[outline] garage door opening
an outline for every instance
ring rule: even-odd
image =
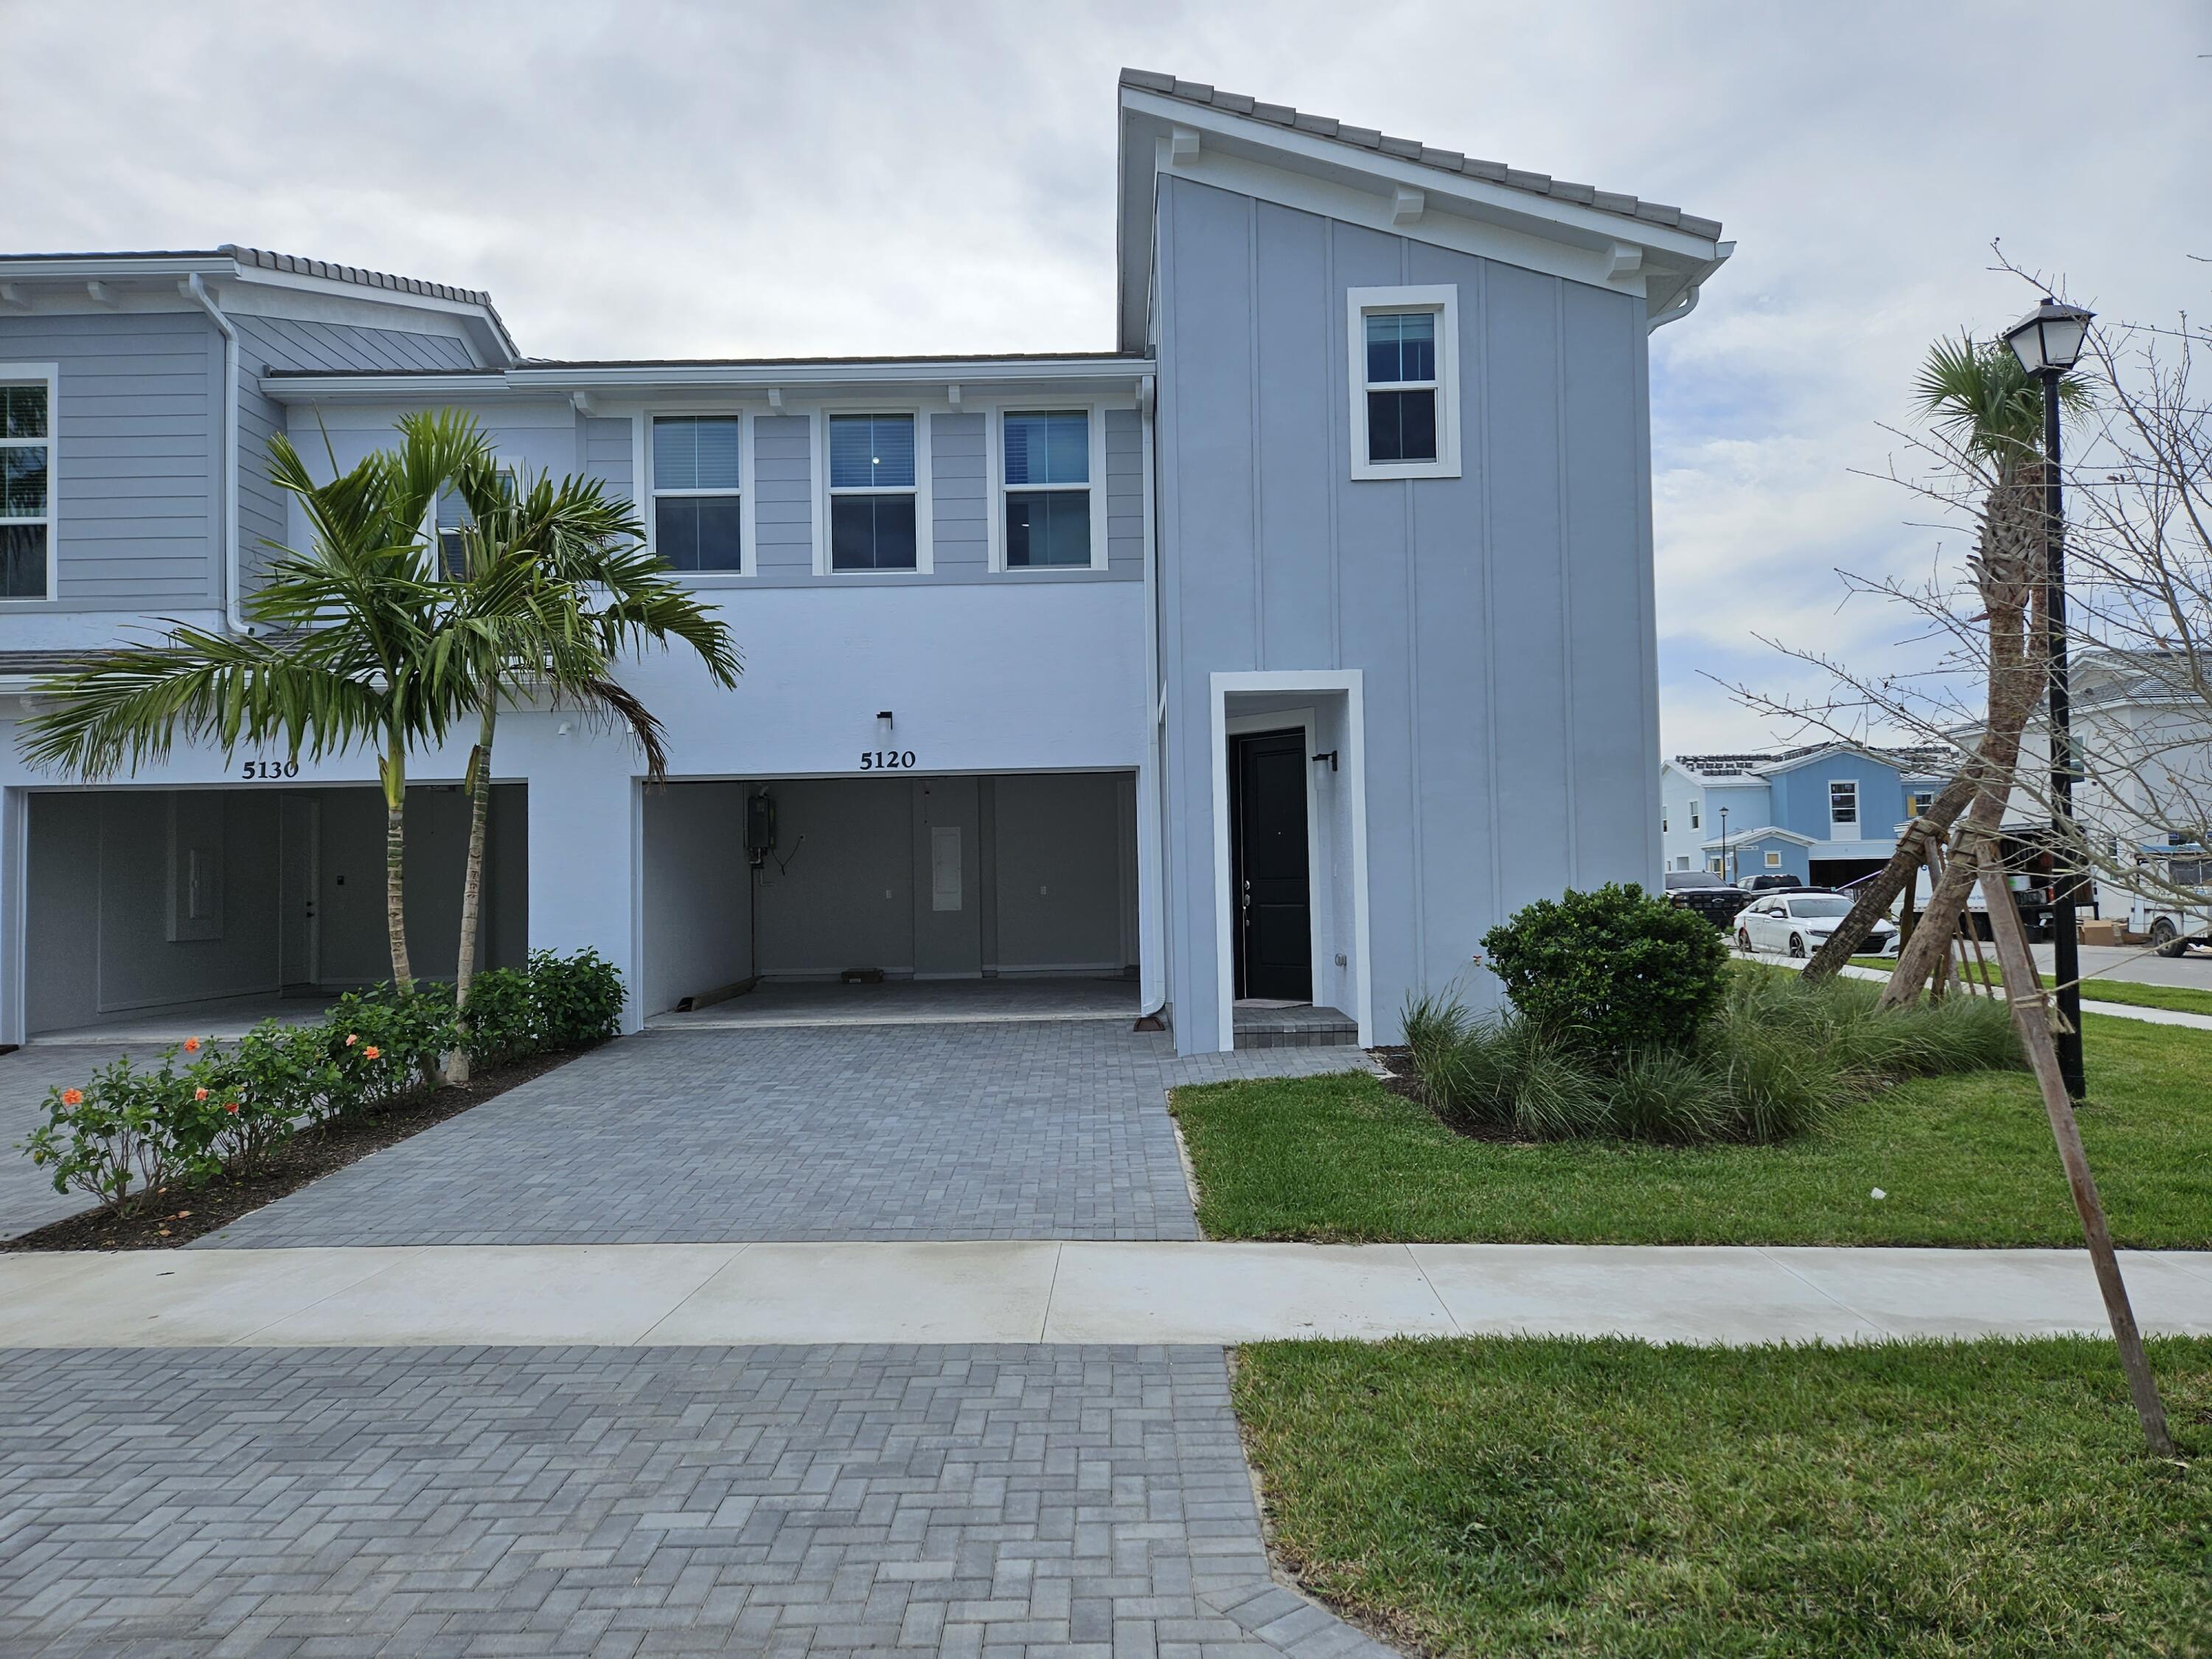
[[[81,790],[33,793],[27,800],[25,1030],[33,1041],[177,1040],[190,1035],[235,1035],[261,1018],[312,1019],[338,994],[387,980],[392,973],[385,910],[385,812],[375,787],[331,787],[299,789]],[[466,802],[457,786],[423,786],[408,792],[406,877],[409,945],[418,977],[449,978],[455,968],[468,830]],[[524,784],[494,784],[489,810],[478,961],[483,966],[520,966],[527,957],[527,796]]]
[[[1134,775],[1078,773],[678,782],[644,793],[641,991],[652,1024],[678,1026],[1135,1017],[1139,998]]]

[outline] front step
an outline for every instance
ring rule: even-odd
[[[1239,1049],[1346,1046],[1358,1043],[1358,1021],[1341,1011],[1326,1006],[1261,1006],[1240,1004],[1233,1009],[1234,1047]]]

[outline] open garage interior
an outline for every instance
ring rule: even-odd
[[[93,789],[34,793],[28,798],[25,1031],[33,1040],[82,1031],[155,1036],[237,1028],[258,1018],[312,1015],[334,994],[390,978],[385,903],[385,815],[381,793],[371,787],[273,788],[230,787],[180,790]],[[418,977],[449,977],[455,968],[468,830],[466,801],[457,786],[423,786],[408,792],[406,882],[409,945]],[[483,966],[520,966],[527,954],[527,787],[495,783],[489,805],[478,960]]]
[[[805,1023],[812,1018],[981,1018],[992,1012],[1134,1016],[1138,931],[1134,775],[1127,772],[675,782],[643,793],[642,994],[648,1016],[690,1006],[699,1024]]]

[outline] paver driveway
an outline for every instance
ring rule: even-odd
[[[204,1247],[1019,1238],[1189,1239],[1198,1236],[1164,1097],[1183,1081],[1340,1070],[1364,1061],[1356,1050],[1275,1049],[1176,1059],[1170,1038],[1100,1022],[645,1033],[610,1045],[254,1213],[199,1242]]]
[[[1383,1651],[1270,1579],[1218,1349],[1048,1347],[917,1349],[149,1351],[0,1355],[0,1651],[67,1656],[546,1655],[912,1653],[1066,1656],[1340,1656]]]

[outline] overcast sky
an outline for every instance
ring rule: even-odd
[[[1668,750],[1756,745],[1791,735],[1735,707],[1705,676],[1815,689],[1755,631],[1869,661],[1893,657],[1905,621],[1863,600],[1839,611],[1837,571],[1920,571],[1959,549],[1923,527],[1900,490],[1853,473],[1885,465],[1915,362],[1936,333],[2011,321],[2034,297],[1989,268],[1993,236],[2023,264],[2065,273],[2075,297],[2115,318],[2205,310],[2212,251],[2212,7],[2201,0],[2107,0],[2088,15],[2077,5],[1516,3],[1066,4],[659,3],[106,3],[105,0],[0,0],[9,64],[5,242],[15,251],[206,246],[233,240],[489,289],[526,352],[550,356],[775,355],[1108,348],[1112,343],[1115,71],[1146,66],[1719,218],[1739,248],[1694,317],[1654,336],[1654,426],[1663,737]]]

